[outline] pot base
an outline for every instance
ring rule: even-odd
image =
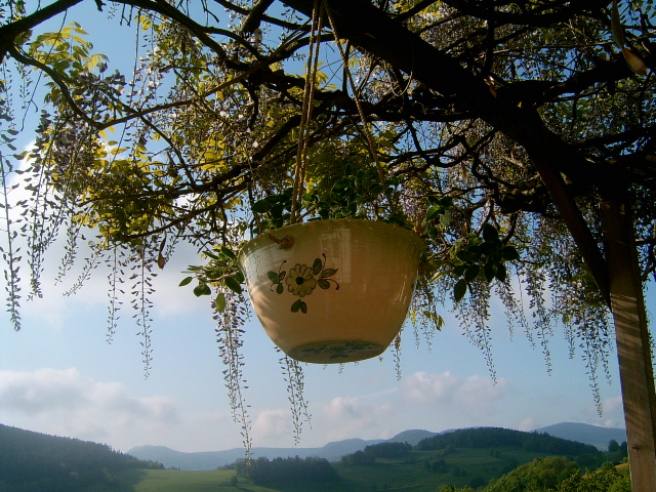
[[[295,347],[289,351],[288,355],[293,358],[303,362],[328,364],[333,363],[340,363],[353,362],[368,359],[381,354],[387,348],[385,346],[367,341],[359,340],[341,340],[337,341],[326,341],[310,343]]]

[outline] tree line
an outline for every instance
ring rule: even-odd
[[[500,428],[473,428],[459,430],[443,434],[439,434],[420,441],[417,445],[418,450],[432,450],[450,447],[478,448],[499,447],[520,447],[528,451],[538,452],[568,456],[577,456],[589,454],[595,455],[600,453],[594,446],[558,438],[545,433],[532,433]]]
[[[47,492],[107,491],[118,492],[122,490],[121,479],[122,474],[146,468],[162,468],[162,464],[142,461],[114,450],[106,445],[69,438],[57,437],[0,425],[0,492]]]
[[[341,480],[338,474],[327,460],[320,458],[301,458],[297,456],[292,458],[276,458],[271,460],[262,457],[252,461],[240,461],[235,465],[238,475],[249,478],[254,484],[275,486],[288,485],[299,486],[306,484],[314,486],[318,484],[335,483]]]

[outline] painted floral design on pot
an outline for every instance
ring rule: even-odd
[[[287,291],[298,298],[291,306],[291,312],[298,312],[307,313],[307,305],[303,298],[309,295],[318,287],[325,290],[331,288],[331,283],[335,285],[335,290],[339,290],[339,283],[331,277],[335,275],[338,270],[334,268],[326,268],[326,255],[322,253],[321,258],[315,258],[311,266],[297,263],[288,270],[284,269],[286,260],[281,263],[278,272],[272,271],[267,272],[268,277],[272,283],[271,287],[277,294],[282,294],[287,286]]]
[[[316,286],[317,282],[314,276],[312,269],[305,265],[297,264],[289,270],[289,274],[286,278],[285,281],[288,291],[294,295],[301,297],[311,294]]]

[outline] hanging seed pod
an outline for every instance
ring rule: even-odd
[[[629,48],[623,48],[622,53],[624,58],[631,71],[636,74],[642,75],[646,74],[647,70],[647,66],[641,57]]]
[[[612,5],[611,10],[611,31],[613,38],[615,42],[619,48],[623,49],[625,44],[624,34],[624,30],[619,13],[618,4],[617,0],[615,0]]]

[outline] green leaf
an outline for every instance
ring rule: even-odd
[[[282,283],[279,283],[276,288],[276,293],[278,294],[282,294],[284,290]]]
[[[300,307],[301,311],[305,314],[307,313],[307,304],[303,301],[301,299],[300,303]]]
[[[205,295],[209,295],[211,294],[211,290],[209,286],[205,283],[201,283],[194,288],[193,293],[198,297]]]
[[[429,221],[430,220],[434,219],[440,215],[444,212],[443,207],[440,205],[433,205],[428,208],[428,209],[426,213],[426,217]]]
[[[462,249],[456,253],[456,257],[462,261],[467,262],[471,256],[469,251],[466,249]]]
[[[233,277],[227,277],[224,281],[226,286],[233,291],[238,294],[242,293],[242,289],[240,283]]]
[[[319,279],[318,282],[318,286],[322,289],[329,289],[330,285],[330,284],[327,280],[323,279]]]
[[[316,258],[313,263],[312,270],[314,275],[316,275],[320,273],[323,267],[323,264],[320,258]]]
[[[302,305],[306,304],[300,299],[299,299],[293,303],[291,307],[291,311],[293,312],[297,312],[302,309]]]
[[[277,273],[273,271],[266,272],[269,279],[273,284],[277,284],[280,283],[280,279],[278,273]]]
[[[520,259],[519,254],[514,246],[505,246],[502,250],[502,256],[504,260],[513,261],[519,260]]]
[[[481,244],[479,249],[481,253],[486,255],[490,255],[497,251],[498,249],[498,243],[488,242],[487,241],[482,244]]]
[[[625,42],[624,32],[624,28],[622,24],[618,6],[617,0],[614,0],[611,9],[611,31],[613,39],[619,48],[624,48]]]
[[[193,279],[193,277],[189,276],[182,279],[182,280],[179,284],[179,286],[185,286],[189,284]]]
[[[219,293],[215,300],[214,304],[215,308],[218,312],[224,312],[226,305],[226,299],[224,294],[223,293]]]
[[[323,279],[333,276],[339,270],[332,268],[327,268],[323,270],[320,275],[320,278]]]
[[[422,313],[427,319],[432,320],[437,330],[441,330],[442,329],[444,325],[444,321],[443,317],[436,313],[436,312],[428,310],[426,310]]]
[[[503,264],[499,264],[497,267],[496,273],[496,277],[499,281],[504,282],[507,274],[505,266]]]
[[[270,210],[276,205],[276,201],[275,197],[269,197],[256,201],[252,207],[252,211],[258,213],[264,213]]]
[[[493,226],[489,224],[485,224],[483,228],[483,238],[484,238],[486,242],[498,242],[499,238],[497,229]]]
[[[473,265],[469,267],[468,267],[465,272],[465,282],[469,282],[475,279],[478,274],[480,269],[478,265]]]
[[[464,296],[466,292],[468,283],[463,279],[461,279],[455,284],[454,289],[454,298],[456,302],[459,302]]]
[[[245,278],[243,273],[239,270],[233,275],[233,278],[240,284],[244,282]]]
[[[488,282],[492,281],[495,276],[496,272],[496,265],[493,263],[486,263],[486,264],[484,268],[485,276]]]
[[[226,256],[232,259],[236,259],[236,256],[234,252],[228,248],[224,246],[222,246],[221,249],[221,253]]]

